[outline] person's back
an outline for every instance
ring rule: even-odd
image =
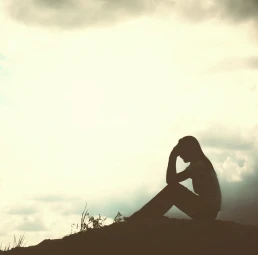
[[[213,167],[209,161],[204,159],[199,159],[198,161],[193,162],[192,161],[188,168],[192,169],[191,171],[191,175],[193,187],[194,191],[208,204],[214,209],[218,210],[219,212],[221,209],[221,192],[219,183],[216,172],[215,172]]]

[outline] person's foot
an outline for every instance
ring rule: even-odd
[[[124,221],[126,222],[130,221],[130,217],[123,217]]]
[[[157,217],[153,216],[154,217],[149,216],[141,217],[137,217],[134,215],[133,215],[129,217],[124,217],[124,219],[127,223],[128,222],[143,221],[148,220],[156,221],[158,220],[158,221],[162,220],[162,221],[170,219],[168,217],[164,216],[157,216],[159,217],[155,216]]]
[[[170,218],[166,216],[162,216],[158,219],[164,220],[165,220],[165,221],[170,219]]]
[[[136,221],[141,219],[135,217],[129,216],[131,217],[124,217],[124,220],[127,222]]]

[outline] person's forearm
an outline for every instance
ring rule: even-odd
[[[166,183],[169,184],[169,182],[173,181],[175,180],[176,172],[176,164],[177,154],[176,156],[174,152],[173,154],[173,150],[170,155],[169,160],[166,176]]]

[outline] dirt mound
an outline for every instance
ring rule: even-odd
[[[258,254],[258,227],[242,225],[227,221],[200,221],[171,219],[163,220],[146,220],[135,222],[125,222],[114,224],[97,229],[93,229],[83,232],[67,236],[61,239],[45,240],[36,246],[24,247],[18,247],[1,253],[11,255],[59,255],[74,254],[72,255],[91,254],[117,254],[121,255],[126,254],[181,254],[179,255],[190,254],[225,254],[229,255]]]

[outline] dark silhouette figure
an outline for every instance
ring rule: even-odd
[[[152,199],[138,211],[126,219],[129,220],[134,220],[146,218],[153,218],[160,217],[163,215],[174,205],[193,219],[204,220],[215,220],[219,211],[221,210],[221,191],[217,176],[212,164],[209,159],[205,156],[197,139],[192,136],[185,136],[179,140],[178,144],[174,147],[170,155],[167,170],[166,178],[167,186],[162,190]],[[190,162],[190,165],[183,171],[179,173],[176,173],[176,160],[179,155],[185,163]],[[193,179],[192,180],[193,187],[195,194],[179,183],[189,178]]]

